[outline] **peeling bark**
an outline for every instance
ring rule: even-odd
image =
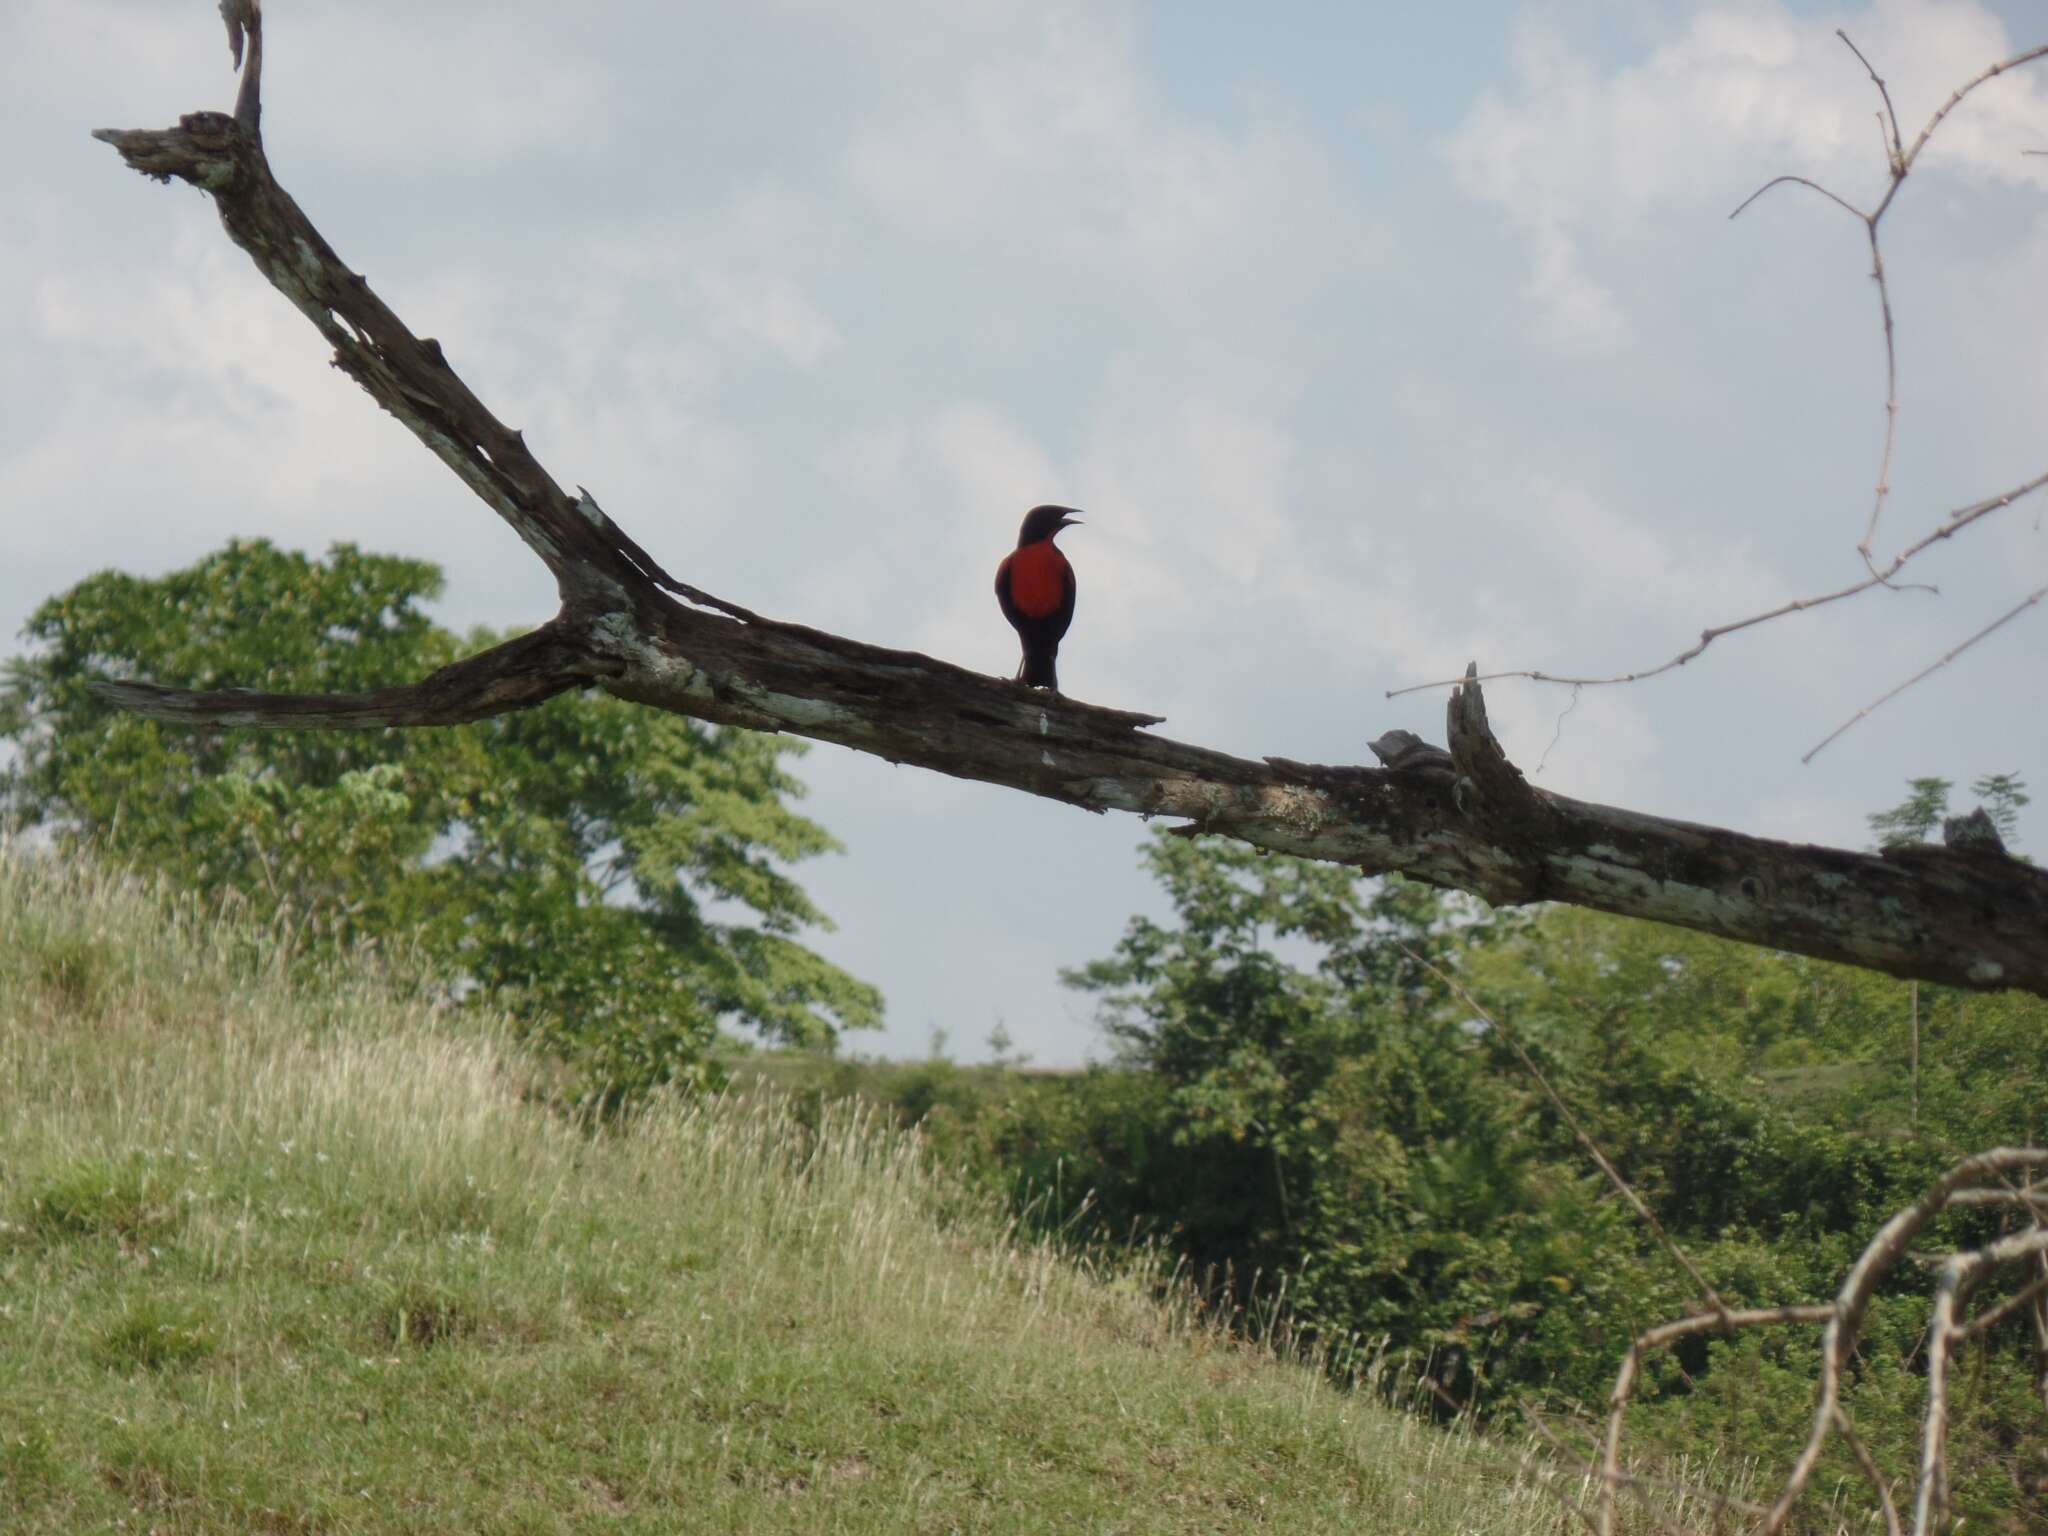
[[[351,696],[179,691],[132,683],[101,685],[108,698],[146,715],[182,723],[280,728],[449,725],[531,706],[567,689],[594,686],[654,708],[752,729],[784,731],[1083,807],[1170,817],[1274,851],[1342,863],[1372,874],[1396,871],[1502,905],[1557,900],[1924,980],[1977,989],[2017,987],[2048,997],[2048,874],[1989,847],[1916,848],[1879,855],[1784,843],[1574,800],[1530,787],[1491,734],[1475,673],[1450,695],[1447,752],[1395,732],[1371,745],[1389,767],[1318,766],[1275,757],[1255,762],[1147,733],[1158,717],[1101,708],[908,652],[889,650],[760,616],[672,578],[582,491],[572,498],[455,374],[438,342],[415,336],[334,251],[272,175],[260,139],[261,20],[254,0],[232,0],[251,36],[236,114],[192,113],[168,131],[98,131],[140,173],[188,182],[213,196],[228,235],[334,347],[334,360],[511,526],[555,575],[563,607],[550,624],[407,687]]]

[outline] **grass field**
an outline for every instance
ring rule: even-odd
[[[1150,1301],[1137,1279],[1096,1276],[1015,1237],[999,1213],[922,1159],[913,1140],[847,1108],[806,1126],[776,1097],[659,1104],[624,1130],[591,1137],[530,1100],[531,1069],[508,1042],[405,1002],[365,971],[293,987],[247,926],[166,911],[131,885],[0,847],[0,1531],[13,1532],[945,1531],[1539,1533],[1576,1529],[1552,1478],[1497,1448],[1393,1412]]]

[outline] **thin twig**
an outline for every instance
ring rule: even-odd
[[[1954,1164],[1915,1204],[1895,1214],[1869,1241],[1832,1302],[1694,1315],[1646,1330],[1634,1340],[1618,1371],[1610,1399],[1606,1440],[1601,1463],[1600,1533],[1611,1536],[1617,1495],[1625,1480],[1619,1464],[1625,1415],[1646,1354],[1692,1335],[1783,1323],[1823,1323],[1821,1374],[1813,1428],[1778,1497],[1757,1526],[1762,1536],[1780,1531],[1811,1476],[1828,1433],[1840,1434],[1875,1492],[1890,1536],[1900,1533],[1899,1516],[1883,1474],[1857,1434],[1841,1401],[1841,1374],[1855,1347],[1860,1320],[1877,1283],[1908,1251],[1913,1238],[1948,1207],[1965,1201],[1984,1180],[2048,1167],[2048,1150],[1999,1147]],[[1929,1400],[1913,1531],[1921,1536],[1929,1514],[1945,1506],[1945,1487],[1928,1479],[1945,1477],[1946,1371],[1950,1348],[2032,1304],[2043,1350],[2048,1353],[2048,1314],[2039,1305],[2048,1291],[2048,1227],[2036,1226],[1971,1252],[1947,1256],[1929,1334]],[[1955,1325],[1956,1309],[1991,1267],[2032,1255],[2042,1265],[2042,1277],[1969,1324]]]
[[[1468,678],[1463,676],[1411,685],[1385,692],[1389,698],[1424,690],[1461,685],[1467,681],[1488,682],[1506,679],[1519,679],[1569,686],[1605,686],[1641,681],[1681,667],[1700,656],[1718,638],[1794,613],[1828,605],[1859,594],[1882,584],[1926,549],[1957,534],[1987,516],[2012,505],[2048,484],[2048,471],[2009,490],[1956,509],[1934,529],[1899,553],[1878,576],[1868,577],[1835,591],[1813,597],[1794,599],[1768,611],[1702,631],[1698,643],[1653,668],[1609,676],[1563,676],[1535,670],[1504,670]]]
[[[1574,688],[1569,702],[1557,716],[1553,737],[1532,771],[1532,775],[1539,775],[1543,772],[1549,756],[1561,740],[1564,719],[1575,710],[1580,698],[1580,689]]]
[[[1891,1494],[1889,1485],[1868,1449],[1857,1434],[1845,1409],[1838,1403],[1835,1409],[1836,1427],[1877,1496],[1888,1536],[1902,1536],[1898,1513]]]
[[[1946,1450],[1948,1426],[1948,1371],[1953,1348],[1970,1337],[1970,1327],[1956,1323],[1958,1313],[1989,1270],[2017,1259],[2048,1252],[2048,1228],[2036,1227],[1997,1240],[1975,1250],[1951,1255],[1944,1264],[1933,1304],[1927,1370],[1927,1406],[1922,1435],[1920,1473],[1916,1490],[1913,1536],[1927,1536],[1946,1527],[1949,1498]]]
[[[1890,489],[1889,482],[1898,415],[1896,353],[1893,315],[1876,221],[1873,217],[1868,226],[1868,237],[1872,259],[1872,276],[1879,296],[1885,347],[1886,371],[1885,428],[1871,515],[1857,550],[1867,570],[1874,576],[1878,575],[1871,551],[1876,531]]]
[[[1843,29],[1838,28],[1836,34],[1862,64],[1880,93],[1889,125],[1888,160],[1895,168],[1901,167],[1903,159],[1902,140],[1895,111],[1886,84]]]
[[[2013,1315],[2027,1308],[2036,1300],[2048,1294],[2048,1275],[2043,1275],[1957,1328],[1956,1335],[1959,1340],[1974,1337],[1993,1330]]]
[[[1860,709],[1802,756],[1802,764],[1808,763],[1830,744],[1874,711],[1948,664],[2024,611],[2048,596],[2048,586],[2035,591],[2001,616],[1944,654],[1933,663]]]
[[[1600,1523],[1601,1536],[1611,1536],[1616,1494],[1626,1477],[1620,1469],[1620,1449],[1626,1409],[1637,1382],[1643,1357],[1652,1350],[1662,1349],[1681,1338],[1708,1331],[1732,1332],[1744,1327],[1793,1323],[1826,1323],[1835,1317],[1835,1308],[1829,1304],[1806,1305],[1697,1314],[1646,1330],[1633,1341],[1619,1370],[1609,1398],[1609,1414],[1601,1462],[1602,1489]]]
[[[1828,188],[1806,177],[1788,174],[1772,178],[1743,200],[1727,217],[1731,220],[1737,218],[1749,207],[1777,186],[1790,184],[1803,186],[1825,197],[1867,224],[1870,216]]]
[[[2048,56],[2048,44],[2042,44],[1989,67],[1957,90],[1932,117],[1917,138],[1913,147],[1901,157],[1904,168],[1909,171],[1932,135],[1949,113],[1967,96],[1980,86],[2008,71]],[[1904,179],[1902,175],[1887,192],[1877,212],[1880,217]]]
[[[2048,1295],[2037,1296],[2030,1312],[2030,1319],[2035,1333],[2037,1382],[2042,1399],[2044,1412],[2048,1412]],[[2048,1252],[2037,1256],[2037,1263],[2044,1278],[2048,1278]]]
[[[2020,1189],[1991,1189],[1959,1191],[1952,1199],[1951,1204],[1972,1205],[2010,1204],[2024,1206],[2038,1213],[2048,1211],[2048,1189],[2029,1188]]]
[[[1724,1301],[1662,1225],[1654,1213],[1612,1165],[1561,1098],[1514,1033],[1508,1030],[1459,982],[1404,943],[1396,942],[1396,947],[1418,965],[1432,974],[1478,1015],[1511,1048],[1589,1155],[1661,1242],[1672,1258],[1691,1279],[1716,1319],[1726,1319],[1731,1315]]]
[[[1888,497],[1898,412],[1895,325],[1878,232],[1882,220],[1924,148],[1947,115],[1976,88],[2003,73],[2048,55],[2046,43],[1989,67],[1954,92],[1921,131],[1910,150],[1904,147],[1887,84],[1843,30],[1836,33],[1862,64],[1879,91],[1885,110],[1888,185],[1878,204],[1868,213],[1819,182],[1793,173],[1774,177],[1742,201],[1728,216],[1735,219],[1770,190],[1782,185],[1798,185],[1821,195],[1859,220],[1865,227],[1872,258],[1872,276],[1878,291],[1886,359],[1885,429],[1870,517],[1857,549],[1868,574],[1864,580],[1818,597],[1795,599],[1763,613],[1703,630],[1698,643],[1656,666],[1605,676],[1568,676],[1527,669],[1489,673],[1477,679],[1482,682],[1515,679],[1578,687],[1635,683],[1684,666],[1720,637],[1797,612],[1850,598],[1874,587],[1934,592],[1932,585],[1895,583],[1894,578],[1917,555],[1938,540],[1948,538],[1987,512],[2006,506],[2048,482],[2048,473],[1997,497],[1962,509],[1880,569],[1871,551]],[[1385,691],[1386,698],[1460,684],[1464,678],[1419,683]]]

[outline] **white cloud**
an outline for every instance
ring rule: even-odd
[[[1381,238],[1361,216],[1325,146],[1292,126],[1263,119],[1234,134],[1170,112],[1157,100],[1135,62],[1133,29],[1113,15],[1084,8],[1039,10],[994,8],[1017,18],[998,46],[978,37],[961,52],[954,84],[871,116],[845,152],[849,183],[875,211],[917,241],[954,250],[959,260],[994,265],[988,291],[1004,292],[1006,272],[1033,291],[1082,284],[1081,302],[1110,302],[1200,325],[1209,339],[1299,316],[1321,287],[1357,276],[1381,256]]]
[[[1885,77],[1909,147],[1929,116],[1959,84],[2015,50],[1999,20],[1971,0],[1879,0],[1856,15],[1802,19],[1778,2],[1710,9],[1695,15],[1682,33],[1640,62],[1603,72],[1543,23],[1524,22],[1516,36],[1516,93],[1485,92],[1442,151],[1463,190],[1506,211],[1529,241],[1534,332],[1564,350],[1611,352],[1629,336],[1629,314],[1601,273],[1636,266],[1641,254],[1615,245],[1676,221],[1700,229],[1775,174],[1796,173],[1821,182],[1853,203],[1871,206],[1885,185],[1885,162],[1874,117],[1880,97],[1834,30],[1840,24]],[[2037,143],[2048,111],[2048,77],[2020,72],[1975,92],[1932,140],[1920,168],[2048,188],[2048,162],[2020,154]],[[1812,196],[1789,188],[1773,196]]]
[[[284,133],[354,165],[459,176],[493,166],[515,166],[537,154],[600,153],[613,142],[615,91],[590,55],[565,52],[559,45],[555,6],[508,1],[494,7],[487,25],[461,7],[383,4],[309,9],[269,33],[265,64],[266,97],[291,106]],[[281,130],[267,121],[267,139]]]

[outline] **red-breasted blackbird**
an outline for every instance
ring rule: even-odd
[[[1071,624],[1075,608],[1076,580],[1071,566],[1053,541],[1060,529],[1080,523],[1074,509],[1047,505],[1033,508],[1023,519],[1016,550],[1002,559],[995,577],[995,592],[1005,618],[1017,630],[1022,644],[1022,659],[1017,676],[1025,684],[1057,691],[1056,660],[1059,644]]]

